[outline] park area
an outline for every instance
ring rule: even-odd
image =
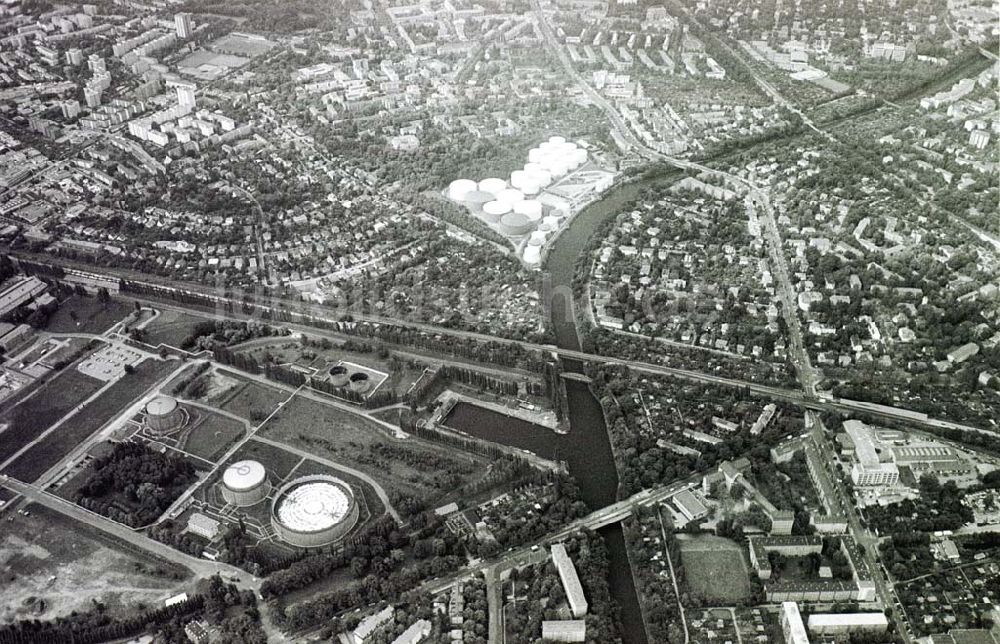
[[[30,505],[27,516],[11,513],[11,521],[0,521],[0,617],[0,623],[8,623],[18,619],[51,619],[91,609],[95,601],[104,606],[111,617],[135,609],[136,602],[159,607],[167,597],[192,588],[188,570],[158,560],[117,543],[102,533],[40,506]]]
[[[692,537],[685,535],[678,535],[682,564],[686,583],[691,593],[710,604],[729,605],[740,602],[750,596],[751,590],[746,562],[740,545],[728,539],[709,535],[699,535]]]
[[[366,473],[392,492],[426,500],[439,498],[458,489],[486,471],[486,463],[479,456],[448,450],[415,438],[399,439],[391,437],[390,430],[372,420],[311,399],[299,396],[282,408],[262,429],[263,435]]]
[[[178,363],[149,359],[135,367],[134,373],[125,376],[113,384],[57,430],[28,450],[4,470],[5,474],[26,482],[32,482],[67,455],[72,450],[121,412],[166,375]],[[77,391],[74,395],[66,395],[73,390],[62,391],[70,382],[61,382],[58,377],[50,383],[46,390],[25,403],[14,408],[11,412],[22,414],[22,426],[35,426],[34,435],[38,433],[36,422],[30,414],[51,404],[52,399],[61,399],[60,408],[66,410],[54,417],[49,411],[47,427],[66,414],[83,400]],[[87,378],[73,369],[66,372],[77,374],[81,378]],[[54,391],[52,397],[45,394]],[[21,429],[21,435],[28,431]]]

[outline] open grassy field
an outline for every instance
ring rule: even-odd
[[[486,464],[483,459],[466,453],[458,453],[412,438],[404,440],[391,439],[383,428],[369,419],[302,397],[296,397],[275,415],[262,430],[263,434],[364,472],[394,491],[424,499],[438,498],[482,474]]]
[[[219,396],[210,399],[204,402],[248,419],[255,424],[260,422],[274,411],[280,403],[286,401],[289,395],[282,390],[254,382],[228,371],[220,370],[222,377],[236,380],[237,384],[231,389]]]
[[[170,310],[161,310],[159,316],[145,327],[146,334],[145,342],[156,347],[161,343],[180,348],[185,339],[190,335],[196,325],[209,320],[209,318]]]
[[[56,431],[26,452],[5,469],[4,473],[26,482],[32,482],[66,455],[75,447],[113,418],[173,369],[178,363],[147,359],[136,367],[135,373],[123,377]]]
[[[74,366],[70,366],[47,383],[42,385],[42,389],[0,415],[0,462],[5,461],[41,433],[98,390],[103,385],[100,381],[80,373]]]
[[[40,506],[34,505],[28,507],[31,516],[12,514],[14,521],[0,520],[0,613],[0,623],[21,619],[51,619],[92,608],[91,599],[104,603],[112,615],[119,614],[129,606],[141,601],[150,606],[162,605],[162,600],[179,592],[193,590],[188,570],[155,559],[116,542],[106,535]]]
[[[245,433],[245,426],[236,420],[198,408],[186,407],[193,424],[185,432],[178,447],[196,456],[212,461],[222,456],[229,447]]]
[[[708,602],[724,605],[730,605],[748,597],[751,591],[748,575],[748,571],[741,546],[730,540],[709,535],[699,535],[695,537],[679,539],[680,549],[685,581],[692,593]]]
[[[82,297],[78,295],[74,295],[60,303],[58,310],[49,319],[46,325],[46,330],[55,333],[91,333],[98,334],[102,333],[124,318],[133,310],[131,305],[124,301],[112,299],[103,305],[95,296]],[[75,314],[76,320],[72,319]]]

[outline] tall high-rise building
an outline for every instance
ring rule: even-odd
[[[87,106],[91,108],[98,107],[101,103],[101,98],[102,90],[95,87],[84,87],[84,95]]]
[[[196,104],[196,94],[195,96],[196,86],[192,83],[180,82],[175,85],[177,96],[179,106],[186,112],[194,111]]]
[[[193,25],[191,15],[187,13],[179,13],[175,15],[175,25],[177,37],[184,39],[190,38],[193,31]]]
[[[76,117],[81,111],[79,100],[71,99],[73,100],[67,100],[60,103],[62,114],[67,119]]]
[[[83,59],[83,55],[80,49],[76,48],[72,48],[67,50],[65,56],[67,64],[74,66],[78,66],[82,63]]]

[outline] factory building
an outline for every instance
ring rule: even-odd
[[[574,564],[568,554],[563,543],[552,544],[551,550],[552,558],[562,582],[574,618],[580,618],[586,615],[588,610],[588,604]]]

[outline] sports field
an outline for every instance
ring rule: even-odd
[[[729,605],[749,597],[751,590],[748,575],[748,571],[741,546],[731,540],[709,535],[699,535],[695,537],[679,539],[681,558],[686,583],[692,593],[710,603]]]

